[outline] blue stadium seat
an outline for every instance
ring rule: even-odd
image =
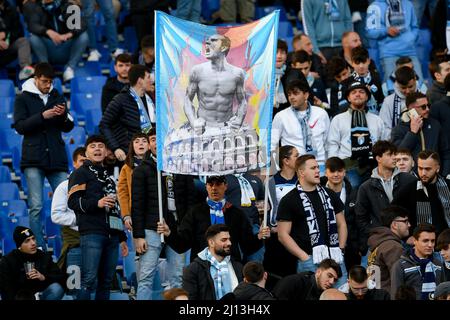
[[[6,166],[1,165],[0,168],[0,182],[11,182],[11,176],[9,168]]]
[[[10,182],[2,182],[4,183],[0,183],[0,201],[14,200],[18,200],[20,199],[19,194],[19,189],[17,185],[17,184]]]
[[[28,210],[26,202],[23,200],[9,200],[8,203],[8,216],[11,217],[27,217],[28,215]]]
[[[280,21],[279,23],[278,34],[278,38],[282,38],[293,37],[294,35],[293,28],[291,22],[287,21]]]
[[[0,79],[0,97],[14,97],[15,95],[14,81],[7,79]]]
[[[7,69],[4,68],[0,68],[0,79],[8,79],[8,73]]]
[[[62,96],[63,92],[62,83],[60,78],[56,77],[53,80],[53,85],[54,89],[56,89]]]
[[[78,113],[78,118],[85,119],[85,114],[86,110],[91,109],[101,109],[101,93],[80,93],[76,94],[71,94],[71,109]]]
[[[14,129],[10,129],[6,128],[7,129],[0,129],[0,143],[1,151],[0,153],[2,158],[13,158],[14,149],[16,149],[18,153],[19,159],[20,157],[20,153],[22,144],[23,136],[18,134]]]
[[[13,239],[13,232],[15,228],[15,227],[19,225],[17,219],[10,219],[6,216],[2,215],[0,215],[0,237],[1,253],[4,255],[8,254],[8,253],[14,249],[16,249],[16,245]]]
[[[208,21],[212,20],[212,14],[220,9],[220,0],[202,0],[202,2],[201,13],[204,19]]]
[[[1,97],[0,100],[0,112],[3,113],[12,113],[14,108],[15,95],[11,97]]]
[[[255,20],[258,19],[262,18],[276,10],[280,10],[279,21],[288,21],[288,19],[285,8],[282,6],[270,6],[260,7],[256,6],[255,9]]]
[[[103,87],[107,79],[105,76],[89,76],[87,77],[76,77],[72,79],[70,84],[71,88],[71,94],[86,93],[101,93]]]
[[[99,133],[99,124],[102,117],[102,113],[99,107],[94,109],[90,109],[86,110],[85,117],[85,127],[88,134],[88,135],[97,134]]]
[[[70,132],[62,134],[62,137],[66,144],[84,145],[86,138],[86,133],[84,128],[80,127],[74,127]]]
[[[11,129],[11,126],[13,122],[13,115],[10,113],[0,113],[0,129]]]
[[[75,72],[75,76],[78,77],[87,77],[100,76],[102,75],[100,63],[97,61],[88,61],[83,64],[84,65],[78,66],[76,67]]]
[[[129,52],[136,52],[139,46],[136,34],[134,27],[125,27],[124,30],[124,39],[125,39],[124,43],[125,47],[128,51]]]

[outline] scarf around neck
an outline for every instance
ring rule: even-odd
[[[275,96],[274,94],[275,100],[274,104],[277,109],[279,106],[279,104],[287,103],[287,99],[284,92],[284,88],[281,79],[285,73],[286,69],[286,65],[284,65],[280,68],[276,68],[275,73],[275,82],[276,80],[275,87]]]
[[[359,110],[354,110],[349,107],[349,111],[352,117],[351,122],[351,148],[352,152],[351,159],[357,160],[359,158],[370,158],[371,154],[372,144],[369,130],[366,118],[366,112]]]
[[[417,217],[417,223],[428,223],[432,224],[432,219],[431,204],[429,200],[429,196],[428,191],[425,185],[419,180],[417,181],[416,190],[418,191],[422,191],[426,197],[425,201],[417,201],[416,207]],[[438,178],[436,182],[436,188],[438,193],[438,197],[441,203],[445,215],[445,219],[448,225],[450,225],[450,191],[446,182],[444,178],[438,175]]]
[[[301,128],[303,141],[305,150],[305,153],[312,153],[313,151],[312,140],[312,131],[309,125],[309,123],[311,115],[311,106],[308,101],[307,103],[308,105],[305,111],[307,112],[303,112],[298,110],[293,107],[292,108],[293,111],[298,121]]]
[[[208,198],[207,199],[207,203],[210,208],[210,211],[211,225],[216,224],[223,224],[225,223],[223,211],[224,208],[227,200],[223,199],[222,200],[217,202]]]
[[[424,258],[420,258],[416,256],[414,250],[411,250],[411,256],[418,265],[420,272],[422,280],[421,293],[421,300],[431,300],[431,294],[435,291],[436,287],[436,277],[435,273],[436,267],[432,261],[432,257]]]
[[[219,300],[226,294],[232,291],[231,284],[231,277],[229,268],[228,264],[230,263],[230,256],[227,256],[220,262],[212,255],[208,248],[206,248],[205,257],[207,261],[211,264],[210,270],[211,276],[214,282],[214,286],[216,295],[216,299]]]
[[[397,28],[402,32],[404,31],[406,27],[405,22],[405,17],[404,12],[402,6],[401,0],[386,0],[386,2],[388,6],[386,12],[386,28],[392,27],[396,27]]]
[[[131,86],[129,92],[137,104],[140,116],[140,126],[143,133],[148,133],[152,127],[152,122],[155,123],[155,112],[156,110],[152,100],[146,93],[144,96],[145,97],[148,109],[147,111],[141,98]]]
[[[299,183],[297,187],[303,206],[306,217],[312,249],[312,256],[314,264],[319,264],[323,259],[330,258],[334,260],[339,264],[343,262],[342,252],[339,246],[336,217],[329,195],[323,187],[319,185],[317,187],[317,191],[320,197],[327,219],[328,235],[329,239],[328,240],[329,246],[326,245],[324,235],[320,233],[319,225],[315,211],[310,199]]]

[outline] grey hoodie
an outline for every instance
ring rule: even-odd
[[[400,173],[399,169],[395,168],[392,175],[388,180],[384,180],[379,174],[378,171],[378,167],[377,167],[372,170],[372,173],[371,178],[379,179],[384,190],[389,200],[389,202],[392,202],[393,198],[394,178],[394,177]]]

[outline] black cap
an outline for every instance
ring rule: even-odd
[[[17,248],[19,248],[24,241],[29,237],[33,236],[34,234],[30,228],[22,226],[17,226],[14,231],[13,234],[13,238],[16,244]]]
[[[361,82],[357,80],[354,80],[349,82],[347,87],[346,90],[346,97],[347,99],[349,95],[352,90],[357,89],[364,89],[368,97],[368,100],[370,100],[371,96],[371,94],[369,90],[366,85]]]
[[[221,176],[217,175],[212,175],[214,176],[208,176],[206,180],[206,183],[226,183],[226,177],[222,175]]]

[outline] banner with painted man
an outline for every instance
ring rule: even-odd
[[[279,12],[277,11],[261,19],[248,24],[236,26],[208,26],[182,20],[158,11],[155,15],[156,86],[157,124],[157,153],[158,169],[166,172],[197,175],[211,175],[235,173],[265,167],[270,160],[270,133],[272,113],[275,62]]]

